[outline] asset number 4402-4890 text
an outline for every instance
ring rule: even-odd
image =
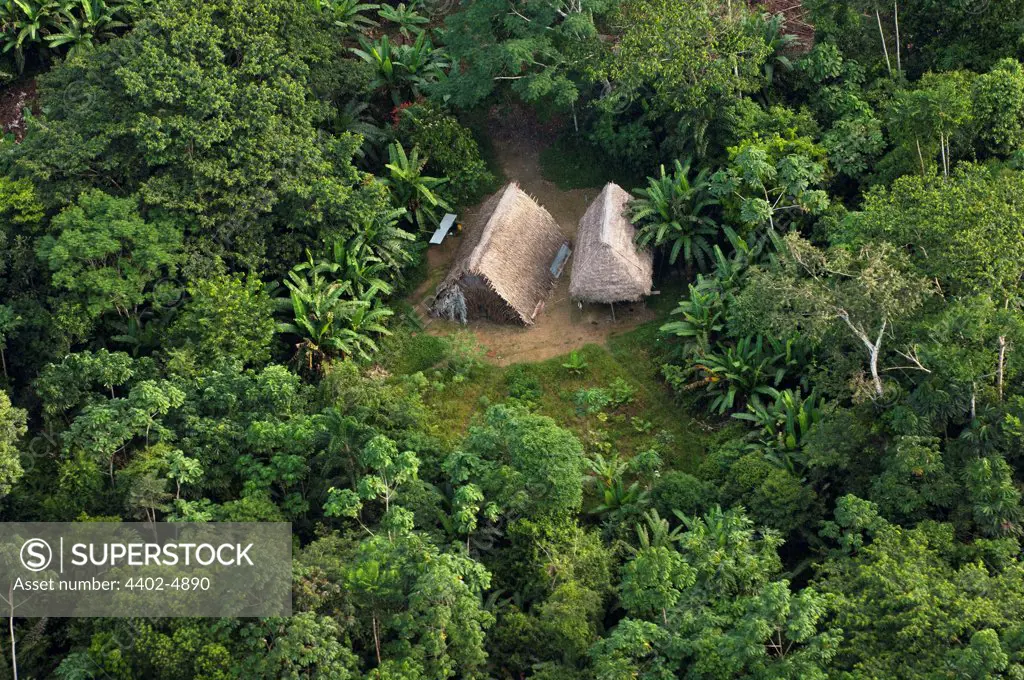
[[[169,581],[161,577],[139,577],[126,580],[125,588],[129,590],[148,590],[152,591],[173,590],[187,591],[191,590],[208,591],[210,587],[210,579],[206,577],[197,577],[175,578]]]

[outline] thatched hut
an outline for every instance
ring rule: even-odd
[[[482,208],[479,216],[466,230],[449,273],[438,287],[431,311],[436,316],[464,322],[469,318],[480,318],[531,325],[551,290],[560,271],[558,260],[564,259],[568,243],[553,217],[513,182],[489,199]]]
[[[617,302],[637,301],[651,294],[653,274],[653,254],[647,249],[638,249],[635,243],[636,230],[626,215],[626,207],[631,196],[615,183],[608,183],[580,220],[570,282],[570,296],[578,301],[613,304]]]

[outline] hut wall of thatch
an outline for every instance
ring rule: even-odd
[[[459,286],[462,290],[466,301],[467,318],[486,318],[496,322],[515,323],[520,321],[519,316],[515,310],[499,295],[485,278],[480,276],[464,275],[460,281]]]
[[[570,297],[580,301],[611,304],[616,302],[637,301],[651,293],[653,277],[653,255],[649,250],[638,249],[635,243],[636,230],[627,217],[626,208],[631,196],[615,183],[608,183],[580,221],[570,280]]]
[[[539,306],[551,291],[555,280],[550,271],[551,263],[566,240],[554,219],[514,183],[510,183],[482,206],[479,216],[465,232],[449,273],[438,287],[432,311],[435,315],[452,318],[448,310],[453,299],[452,288],[458,287],[465,302],[467,318],[487,318],[501,322],[514,322],[530,325]]]

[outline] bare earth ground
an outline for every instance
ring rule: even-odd
[[[37,99],[36,84],[34,80],[26,80],[4,87],[0,87],[0,137],[7,133],[12,133],[19,142],[24,137],[25,129],[23,110],[26,107],[34,108]]]
[[[751,4],[760,6],[770,14],[782,14],[785,18],[785,33],[796,35],[796,40],[791,50],[798,55],[808,52],[814,45],[815,30],[813,25],[809,23],[808,11],[803,7],[801,0],[753,0]]]
[[[604,344],[610,335],[631,329],[654,318],[654,314],[642,303],[616,305],[614,322],[610,307],[601,305],[586,305],[581,309],[569,297],[570,262],[533,326],[527,328],[472,320],[466,327],[487,351],[488,360],[500,365],[539,361],[566,354],[587,344]],[[569,240],[574,243],[577,226],[591,200],[595,199],[601,188],[564,191],[542,177],[538,155],[545,144],[538,135],[525,134],[513,135],[497,132],[493,142],[501,166],[507,179],[518,181],[521,187],[551,213]],[[440,336],[448,335],[462,328],[459,324],[435,319],[427,315],[426,309],[436,286],[444,278],[461,238],[450,235],[441,246],[431,246],[428,252],[429,274],[427,280],[412,295],[410,301],[415,307],[430,334]],[[479,209],[479,205],[459,216],[461,223],[470,224]]]

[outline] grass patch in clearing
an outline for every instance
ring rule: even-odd
[[[535,375],[544,392],[538,401],[539,411],[553,418],[563,426],[574,431],[589,448],[597,448],[602,441],[611,442],[612,449],[627,459],[650,448],[663,441],[663,456],[667,468],[689,470],[695,468],[702,456],[704,448],[701,432],[675,404],[660,382],[643,379],[648,371],[640,371],[637,356],[617,357],[605,348],[597,345],[587,345],[578,352],[588,366],[580,374],[563,367],[568,358],[562,357],[526,366],[524,372]],[[586,403],[576,400],[582,390],[599,390],[614,393],[617,385],[632,392],[632,400],[588,413]],[[648,372],[656,376],[656,367]]]
[[[576,136],[564,135],[540,152],[540,164],[543,177],[553,182],[562,190],[593,188],[599,189],[612,180],[627,190],[646,185],[646,179],[622,168],[622,164],[611,159],[597,147]]]
[[[400,375],[410,375],[421,371],[425,373],[445,362],[449,346],[444,339],[433,336],[421,331],[401,330],[385,340],[382,364],[390,373]]]
[[[457,446],[465,436],[476,415],[481,413],[491,404],[504,400],[503,383],[503,368],[489,364],[483,364],[472,373],[468,379],[450,381],[441,385],[435,385],[424,398],[433,419],[428,424],[429,431],[448,446],[453,447]]]
[[[384,363],[394,373],[424,372],[431,382],[424,399],[430,413],[429,431],[449,446],[458,446],[474,419],[490,405],[515,398],[531,402],[537,411],[575,433],[590,452],[615,452],[626,458],[658,446],[667,469],[693,471],[703,456],[707,435],[674,400],[658,376],[658,367],[641,345],[649,338],[650,328],[642,327],[616,339],[612,350],[590,344],[577,351],[586,367],[575,370],[566,367],[567,355],[542,362],[501,367],[483,362],[467,376],[454,376],[446,370],[449,341],[422,333],[411,333],[388,344],[393,356]],[[601,407],[579,397],[588,396],[606,400],[612,394],[619,399]],[[647,324],[656,331],[658,324]]]

